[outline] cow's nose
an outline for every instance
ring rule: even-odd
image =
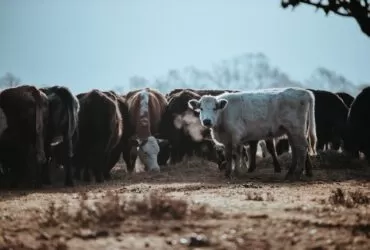
[[[211,120],[209,119],[204,119],[203,122],[204,126],[208,126],[207,127],[211,126]]]

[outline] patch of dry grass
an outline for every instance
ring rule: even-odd
[[[328,199],[329,203],[333,204],[334,205],[341,205],[346,207],[349,208],[355,207],[361,205],[366,205],[370,204],[370,198],[369,194],[366,194],[361,191],[353,191],[355,192],[350,191],[346,193],[340,188],[335,189],[337,190],[332,190],[332,192]]]
[[[246,200],[259,201],[273,201],[275,200],[273,195],[269,192],[264,193],[256,192],[248,192],[246,195]]]
[[[103,198],[93,203],[89,202],[89,196],[85,193],[80,194],[78,205],[74,212],[71,211],[70,206],[67,202],[63,202],[58,207],[55,202],[51,202],[40,225],[48,227],[60,225],[60,223],[66,223],[75,227],[90,227],[96,225],[109,225],[124,221],[130,217],[137,216],[143,219],[160,220],[174,220],[193,219],[216,218],[222,216],[222,213],[216,211],[205,205],[200,205],[192,204],[185,200],[172,198],[160,192],[151,192],[142,198],[135,197],[121,197],[117,192],[109,191]]]

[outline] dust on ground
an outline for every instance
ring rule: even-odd
[[[35,191],[20,190],[14,191],[0,191],[0,249],[210,249],[370,249],[370,170],[365,161],[358,160],[352,161],[336,152],[326,151],[313,159],[314,177],[296,182],[284,182],[284,176],[290,163],[290,154],[285,154],[278,158],[283,168],[283,173],[274,173],[271,158],[258,159],[256,173],[246,174],[238,179],[226,180],[215,164],[199,159],[190,159],[180,164],[163,167],[160,173],[140,173],[126,174],[121,165],[114,169],[113,180],[102,184],[87,184],[77,183],[75,188],[64,188],[60,182],[57,186]]]

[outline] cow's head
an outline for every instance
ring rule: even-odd
[[[224,99],[216,99],[218,98],[211,96],[207,95],[202,97],[199,101],[195,99],[190,100],[188,103],[189,108],[193,109],[194,110],[199,110],[199,117],[202,125],[209,128],[212,128],[217,120],[220,112],[222,110],[227,106],[228,101]]]
[[[146,169],[150,171],[154,171],[159,172],[160,170],[157,159],[158,158],[158,154],[160,151],[160,146],[164,146],[168,141],[167,140],[155,138],[154,136],[149,136],[148,138],[142,139],[137,139],[139,138],[134,139],[133,146],[137,146],[137,153],[139,157],[139,158],[144,165]]]

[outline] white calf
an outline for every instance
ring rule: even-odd
[[[312,176],[312,167],[307,152],[308,147],[314,155],[316,152],[311,150],[316,148],[316,132],[314,108],[315,102],[314,96],[311,92],[301,88],[275,88],[250,91],[246,91],[235,93],[226,93],[216,96],[203,96],[199,101],[194,99],[188,102],[189,107],[200,112],[200,119],[203,126],[212,128],[212,138],[220,143],[225,145],[227,164],[226,176],[229,177],[232,171],[232,154],[236,152],[238,145],[246,143],[249,141],[270,139],[286,134],[292,147],[292,164],[286,176],[289,179],[294,178],[295,169],[298,168],[296,173],[299,178],[306,165],[306,175]],[[307,129],[309,133],[311,145],[308,145],[307,138]]]

